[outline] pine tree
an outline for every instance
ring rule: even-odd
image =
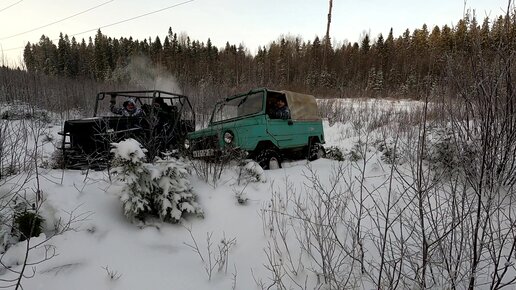
[[[365,34],[365,35],[361,42],[361,51],[363,54],[367,54],[369,51],[371,46],[370,43],[370,39],[368,34]]]
[[[154,64],[161,64],[163,58],[162,57],[162,51],[163,47],[159,37],[158,36],[154,39],[156,40],[151,44],[150,53],[150,55],[151,59]]]
[[[68,69],[70,73],[71,76],[76,77],[78,76],[79,72],[79,62],[81,57],[79,49],[79,45],[76,40],[75,37],[72,37],[71,41],[70,54],[68,64]]]
[[[135,139],[128,139],[121,142],[111,144],[115,147],[111,151],[114,155],[112,172],[118,182],[124,183],[120,195],[125,215],[132,221],[144,221],[147,215],[156,216],[163,221],[175,223],[180,222],[185,214],[194,214],[202,216],[202,211],[196,200],[196,196],[188,179],[190,173],[187,164],[170,156],[163,159],[156,158],[155,163],[145,163],[145,150]]]
[[[199,205],[196,201],[196,196],[188,179],[190,173],[187,164],[181,161],[171,157],[167,157],[164,159],[157,159],[153,171],[159,173],[153,176],[154,187],[153,196],[154,205],[159,217],[163,221],[168,221],[174,223],[180,222],[184,214],[193,214],[202,215],[202,211]]]
[[[123,206],[125,215],[132,220],[143,220],[146,213],[150,212],[152,204],[151,202],[152,186],[151,172],[149,167],[145,163],[145,151],[135,139],[128,139],[119,143],[114,143],[112,151],[114,154],[112,173],[116,176],[116,180],[124,184],[120,196]]]
[[[71,56],[71,45],[67,35],[65,37],[61,32],[58,40],[57,59],[57,71],[58,75],[68,77],[72,76],[71,69],[72,66],[71,61],[72,61]]]
[[[95,37],[93,62],[94,64],[94,75],[97,80],[106,80],[110,73],[110,68],[108,56],[109,51],[108,50],[108,42],[107,37],[103,35],[99,29]]]
[[[25,47],[23,55],[26,67],[29,72],[33,72],[37,71],[37,67],[35,57],[32,50],[30,42],[28,42]]]

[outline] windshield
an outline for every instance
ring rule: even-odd
[[[243,96],[226,102],[218,103],[215,108],[214,115],[211,122],[218,122],[239,117],[253,114],[258,113],[262,111],[263,103],[263,92],[259,92],[252,94]]]

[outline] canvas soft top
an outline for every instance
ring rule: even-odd
[[[290,110],[291,114],[291,119],[296,120],[321,120],[321,119],[318,113],[317,103],[315,97],[312,95],[305,94],[289,91],[278,91],[281,93],[285,94],[288,106]]]

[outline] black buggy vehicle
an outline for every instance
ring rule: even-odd
[[[153,158],[163,151],[172,151],[178,149],[178,145],[182,144],[187,133],[195,130],[195,114],[187,96],[156,90],[151,91],[125,91],[101,92],[97,94],[93,116],[88,118],[65,121],[63,131],[59,133],[63,135],[62,148],[64,167],[72,169],[83,169],[88,168],[101,169],[107,167],[110,157],[111,142],[119,142],[128,138],[134,138],[148,150],[149,159]],[[143,114],[137,117],[131,116],[116,115],[110,112],[109,101],[115,101],[119,107],[128,100],[132,100],[139,107],[143,110]],[[158,107],[156,103],[162,104]]]

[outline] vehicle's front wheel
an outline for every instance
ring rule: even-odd
[[[325,157],[325,150],[323,146],[319,143],[315,143],[310,146],[308,154],[308,159],[309,161],[313,161]]]
[[[281,158],[277,151],[272,149],[266,149],[262,151],[256,156],[256,162],[265,170],[272,170],[281,168]]]

